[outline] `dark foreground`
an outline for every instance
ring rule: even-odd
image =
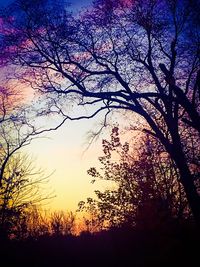
[[[101,266],[105,267],[115,266],[128,267],[134,266],[138,267],[147,266],[171,267],[176,266],[200,266],[200,260],[199,256],[200,242],[199,236],[196,229],[190,226],[176,226],[176,227],[163,230],[158,229],[150,230],[115,229],[94,234],[84,233],[78,237],[72,236],[44,236],[34,240],[30,238],[24,241],[1,241],[0,255],[1,259],[0,266],[5,267],[52,267],[95,267]]]

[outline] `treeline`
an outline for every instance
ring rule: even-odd
[[[30,237],[24,240],[13,240],[5,241],[0,243],[0,256],[2,266],[7,267],[12,266],[19,267],[23,267],[27,266],[31,267],[70,266],[76,267],[87,266],[124,266],[128,267],[134,266],[138,267],[153,266],[194,266],[198,260],[198,247],[199,237],[192,225],[186,224],[170,226],[164,231],[160,229],[156,229],[156,231],[133,228],[121,227],[95,233],[83,232],[80,236],[68,235],[41,235],[36,238]]]

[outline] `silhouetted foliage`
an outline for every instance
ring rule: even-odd
[[[99,180],[107,181],[107,189],[103,192],[99,190],[95,191],[97,199],[88,198],[86,202],[82,201],[79,204],[80,210],[86,210],[90,213],[95,211],[103,225],[109,227],[114,226],[125,225],[132,226],[139,225],[144,227],[155,228],[163,224],[167,225],[173,218],[180,219],[189,217],[190,213],[182,185],[179,183],[180,179],[178,170],[169,155],[164,149],[162,145],[154,138],[146,134],[142,134],[138,139],[139,144],[132,147],[126,142],[121,144],[118,128],[114,127],[112,131],[110,140],[103,140],[102,144],[104,156],[98,158],[102,166],[100,173],[94,166],[88,170],[88,174],[92,176],[92,183]]]

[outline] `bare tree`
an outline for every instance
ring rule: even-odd
[[[51,231],[50,221],[49,218],[49,214],[48,212],[43,210],[36,204],[37,205],[31,205],[27,212],[26,213],[23,219],[25,219],[20,221],[19,226],[17,230],[17,233],[21,234],[20,237],[21,239],[24,238],[30,237],[34,239],[38,239],[39,237],[44,236],[50,235]]]
[[[48,201],[53,197],[53,193],[47,189],[46,185],[48,181],[48,177],[44,175],[44,171],[35,167],[32,160],[27,157],[23,155],[18,154],[17,156],[12,156],[7,163],[2,177],[2,185],[0,189],[0,224],[2,233],[8,237],[11,235],[19,236],[19,227],[28,214],[29,209],[33,206],[38,205],[44,203]],[[26,234],[26,231],[23,232]]]
[[[34,165],[33,160],[21,152],[22,148],[30,144],[32,139],[36,138],[36,128],[30,124],[27,116],[28,108],[22,104],[22,96],[21,92],[9,87],[7,83],[7,87],[1,87],[0,90],[0,222],[1,234],[8,238],[11,234],[18,235],[19,233],[19,224],[23,221],[26,216],[25,212],[29,209],[31,205],[35,205],[41,203],[42,201],[53,197],[52,192],[46,192],[41,189],[47,182],[49,177],[44,175],[44,171],[41,169],[37,169]]]
[[[57,236],[62,235],[69,235],[74,233],[75,227],[75,214],[71,212],[68,212],[64,213],[63,211],[59,212],[58,211],[53,213],[52,212],[50,219],[51,230],[53,234]]]
[[[139,114],[150,125],[144,130],[159,139],[174,161],[179,171],[181,180],[195,219],[198,224],[200,223],[200,198],[185,153],[188,148],[188,144],[184,142],[180,124],[185,123],[195,131],[200,132],[199,95],[199,22],[198,15],[199,1],[170,1],[166,0],[130,1],[126,2],[109,0],[96,1],[92,9],[78,17],[74,17],[64,9],[59,8],[59,0],[56,9],[46,1],[39,1],[35,4],[21,0],[12,5],[14,12],[9,8],[9,16],[4,16],[5,26],[3,40],[12,63],[21,67],[20,75],[21,79],[28,80],[32,87],[40,91],[44,97],[45,108],[42,110],[43,114],[56,113],[62,114],[64,118],[74,120],[92,117],[104,110],[108,113],[115,109],[130,111]],[[69,107],[78,106],[78,111],[82,107],[93,106],[94,113],[71,117]],[[9,19],[12,13],[14,19]],[[16,11],[21,14],[15,16]]]

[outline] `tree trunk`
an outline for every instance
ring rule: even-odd
[[[190,171],[188,166],[184,155],[182,149],[178,149],[178,147],[176,143],[176,148],[173,152],[173,157],[176,164],[178,168],[179,169],[181,182],[184,188],[187,198],[189,204],[195,220],[198,227],[199,226],[200,228],[200,196],[197,191],[196,187],[194,183],[194,179],[193,176]]]

